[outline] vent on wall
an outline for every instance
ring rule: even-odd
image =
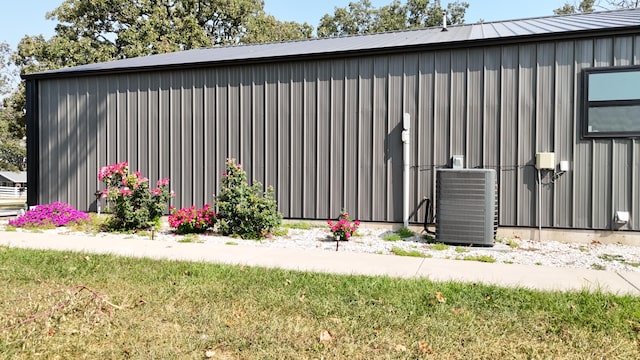
[[[436,214],[436,240],[443,243],[487,246],[493,246],[497,227],[498,216],[496,172],[492,169],[441,169],[437,171],[436,188],[437,195]]]

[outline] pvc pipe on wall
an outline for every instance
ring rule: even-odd
[[[408,228],[409,224],[409,215],[410,173],[410,131],[409,133],[410,125],[410,115],[407,113],[404,114],[403,123],[402,139],[403,145],[403,223],[405,228]]]

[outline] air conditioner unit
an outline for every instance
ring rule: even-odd
[[[493,246],[498,224],[498,203],[496,173],[494,169],[441,169],[437,171],[436,182],[437,201],[436,206],[436,241],[451,244]]]

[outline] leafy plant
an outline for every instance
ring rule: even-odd
[[[396,234],[398,234],[402,239],[406,238],[410,238],[414,236],[415,234],[415,233],[407,228],[401,228],[397,230],[396,229]]]
[[[88,214],[77,210],[71,206],[63,202],[55,202],[50,204],[37,205],[32,209],[14,219],[9,220],[8,225],[16,227],[54,227],[65,226],[69,224],[78,224],[88,221],[89,217]]]
[[[210,204],[206,204],[201,208],[197,208],[194,206],[177,210],[173,207],[171,207],[171,213],[168,218],[168,222],[171,227],[175,229],[177,233],[183,234],[196,233],[202,233],[213,227],[216,221],[216,215]]]
[[[167,206],[168,201],[173,194],[168,188],[169,178],[162,179],[157,182],[157,187],[150,191],[149,180],[137,171],[129,175],[127,161],[103,167],[99,170],[98,179],[108,186],[103,191],[103,197],[113,205],[106,209],[112,211],[112,216],[107,223],[107,229],[121,231],[147,229],[159,225],[159,220]]]
[[[337,223],[331,220],[327,220],[327,224],[330,226],[330,230],[334,238],[346,241],[355,233],[360,225],[359,220],[351,221],[349,214],[346,210],[342,210],[338,218]]]
[[[222,176],[220,193],[216,198],[218,225],[218,232],[223,235],[235,235],[243,238],[254,239],[264,238],[281,224],[282,216],[278,211],[273,188],[270,186],[263,192],[261,183],[254,181],[252,185],[248,185],[246,172],[242,168],[242,164],[236,164],[234,159],[228,159],[226,163],[226,171]]]

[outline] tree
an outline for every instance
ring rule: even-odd
[[[325,14],[321,19],[317,31],[318,37],[326,37],[361,34],[368,34],[380,32],[435,26],[442,24],[442,17],[443,9],[438,1],[431,3],[427,0],[408,0],[404,4],[399,0],[394,0],[391,4],[377,8],[373,7],[369,0],[360,0],[356,2],[350,2],[346,8],[335,8],[333,15]],[[464,24],[464,18],[468,3],[456,1],[447,5],[447,23],[452,24]]]
[[[245,33],[242,38],[242,43],[251,44],[273,42],[307,39],[313,37],[313,27],[307,23],[300,24],[300,23],[288,21],[279,21],[274,16],[264,13],[264,11],[259,11],[255,16],[248,19],[245,28]]]
[[[603,5],[603,1],[589,0],[582,0],[577,6],[575,4],[566,3],[560,8],[554,10],[554,14],[559,15],[582,13],[590,13],[594,11],[596,7],[604,10],[623,9],[637,8],[640,7],[640,0],[605,0]]]
[[[578,6],[571,4],[565,3],[562,8],[558,8],[553,11],[555,15],[563,15],[579,13],[590,13],[594,11],[594,6],[595,0],[582,0]]]
[[[0,98],[4,98],[0,104],[0,170],[17,171],[25,170],[25,162],[26,150],[23,138],[25,135],[25,119],[23,110],[24,106],[24,88],[20,91],[14,92],[10,97],[6,97],[11,90],[13,75],[13,71],[10,66],[10,56],[11,52],[8,44],[4,42],[0,44]]]
[[[312,32],[310,25],[291,22],[281,22],[263,12],[264,0],[65,0],[59,7],[47,14],[47,18],[58,21],[54,36],[47,40],[40,36],[26,36],[19,42],[16,63],[25,73],[105,61],[205,47],[245,43],[310,38]]]

